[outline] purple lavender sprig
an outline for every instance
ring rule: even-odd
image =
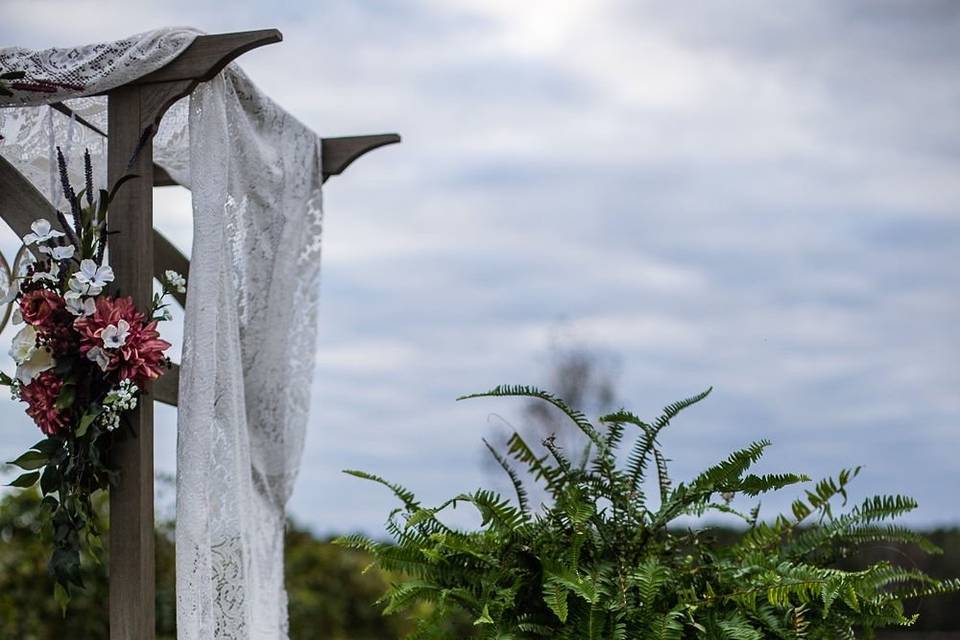
[[[57,152],[58,164],[62,188],[65,197],[69,202],[73,219],[73,228],[72,230],[64,215],[58,210],[58,219],[62,224],[70,242],[80,248],[80,243],[79,239],[82,235],[82,229],[80,203],[75,191],[70,183],[66,162],[63,153],[58,145]]]
[[[93,194],[93,173],[91,157],[88,149],[84,149],[85,192],[88,205],[92,207],[94,203]]]

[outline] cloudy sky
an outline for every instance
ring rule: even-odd
[[[212,33],[277,26],[285,42],[244,55],[242,65],[259,85],[322,136],[399,131],[404,144],[376,151],[327,184],[323,300],[310,432],[291,513],[317,531],[378,530],[392,501],[376,487],[339,474],[347,466],[381,473],[436,501],[485,482],[479,440],[500,422],[522,420],[517,402],[454,402],[455,396],[505,383],[546,384],[551,344],[575,345],[619,362],[618,397],[623,404],[651,418],[668,402],[714,385],[712,398],[680,418],[664,441],[681,480],[754,438],[774,441],[763,469],[800,471],[816,477],[861,463],[860,492],[903,492],[921,500],[912,525],[958,522],[960,356],[960,3],[932,1],[701,2],[445,0],[290,2],[168,2],[5,0],[0,7],[0,43],[39,47],[113,39],[163,25],[191,25]],[[1,400],[0,456],[9,459],[38,438],[20,405]],[[188,250],[190,219],[188,194],[166,189],[157,199],[157,225]],[[157,466],[174,471],[175,414],[159,408]],[[767,516],[788,500],[767,499]]]

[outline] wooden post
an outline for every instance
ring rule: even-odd
[[[153,640],[155,636],[155,607],[153,409],[152,394],[141,393],[138,407],[129,415],[135,436],[118,439],[113,452],[113,463],[120,473],[119,484],[110,490],[110,526],[109,549],[110,566],[109,601],[110,640]],[[108,183],[112,185],[121,177],[131,172],[141,177],[124,185],[111,205],[108,216],[108,229],[115,234],[108,245],[109,261],[116,275],[115,289],[120,295],[132,297],[135,306],[142,311],[150,306],[152,294],[153,245],[152,199],[152,140],[146,140],[129,170],[128,163],[140,143],[144,130],[143,88],[130,84],[108,93]]]

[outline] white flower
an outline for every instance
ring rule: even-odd
[[[32,233],[26,234],[23,238],[24,244],[29,245],[36,243],[45,242],[54,238],[65,236],[63,232],[52,229],[51,224],[45,219],[37,219],[31,225]]]
[[[75,252],[75,247],[72,245],[66,245],[64,246],[58,246],[54,247],[42,246],[39,249],[41,253],[50,255],[53,259],[58,261],[72,258]]]
[[[80,292],[72,291],[68,291],[64,296],[67,308],[70,313],[76,316],[88,316],[94,314],[96,309],[94,298],[83,298]]]
[[[87,352],[86,356],[89,360],[96,363],[100,367],[102,371],[106,371],[110,361],[108,354],[100,347],[93,347]]]
[[[38,347],[36,342],[37,336],[36,330],[30,325],[26,325],[14,336],[9,354],[17,364],[15,377],[21,384],[28,384],[41,373],[54,367],[55,362],[50,352],[45,348]]]
[[[29,325],[24,327],[14,336],[9,354],[18,365],[29,359],[36,347],[36,331],[33,326]]]
[[[19,305],[14,307],[11,318],[13,324],[18,325],[23,323],[23,319],[21,309]]]
[[[24,384],[28,384],[37,376],[44,371],[51,369],[55,366],[55,362],[50,352],[44,348],[37,348],[28,359],[18,366],[16,372],[16,378]]]
[[[111,390],[104,399],[104,408],[107,413],[115,413],[121,411],[127,411],[136,408],[138,401],[137,397],[138,387],[129,379],[124,379],[120,381],[119,386]]]
[[[27,325],[17,333],[13,340],[10,355],[18,365],[16,372],[16,378],[24,384],[28,384],[39,374],[54,367],[55,363],[49,351],[44,348],[38,348],[36,344],[36,331],[32,326]]]
[[[58,281],[60,268],[58,262],[51,262],[50,268],[50,272],[35,272],[30,279],[34,282],[42,280],[48,280],[54,283]]]
[[[69,293],[76,293],[77,295],[90,296],[94,296],[99,295],[102,291],[102,286],[94,286],[81,283],[77,278],[75,273],[71,278],[68,283],[71,290]]]
[[[108,283],[114,281],[114,274],[111,267],[106,265],[102,266],[98,266],[94,260],[84,258],[81,262],[79,271],[73,276],[79,283],[90,287],[99,289],[96,294]]]
[[[170,270],[166,270],[164,274],[165,281],[173,290],[179,293],[186,293],[186,279],[176,271]]]
[[[124,345],[129,334],[129,325],[126,320],[120,319],[116,325],[109,325],[102,329],[100,333],[100,337],[104,344],[104,348],[118,348]]]
[[[18,263],[18,276],[22,277],[26,276],[29,268],[37,262],[37,259],[31,251],[25,251]]]

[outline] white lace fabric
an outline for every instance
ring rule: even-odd
[[[194,239],[189,278],[179,396],[177,463],[177,615],[179,640],[271,640],[287,638],[287,616],[283,574],[283,536],[286,504],[298,471],[307,420],[317,319],[320,239],[322,227],[320,138],[262,94],[236,66],[231,65],[217,78],[200,86],[167,114],[154,141],[156,162],[193,191]],[[26,70],[29,76],[75,87],[48,94],[16,93],[0,103],[23,108],[0,110],[0,152],[44,191],[49,170],[50,138],[77,151],[95,146],[101,176],[105,144],[78,124],[37,104],[68,99],[84,111],[81,115],[105,131],[104,99],[81,97],[115,87],[164,66],[191,43],[197,31],[167,28],[111,43],[39,52],[16,49],[0,50],[0,68]]]

